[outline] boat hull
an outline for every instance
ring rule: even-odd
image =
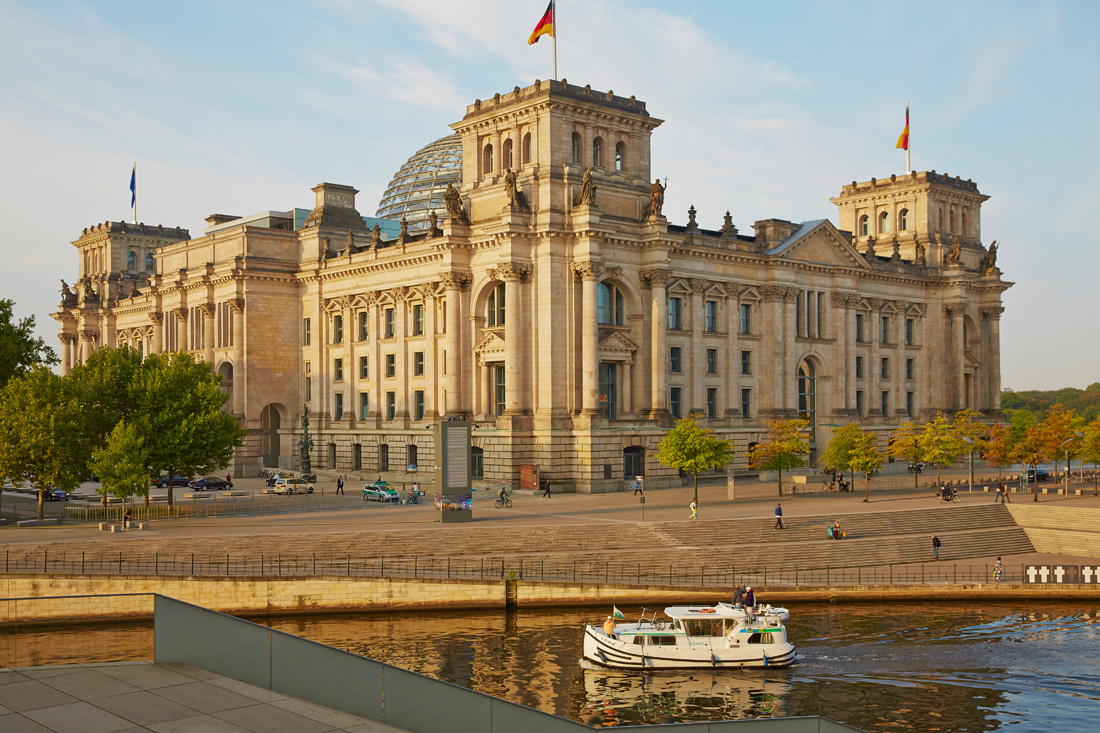
[[[709,646],[677,647],[670,646],[649,648],[606,635],[592,626],[586,626],[583,643],[583,655],[585,659],[605,667],[636,670],[705,668],[710,669],[733,669],[757,667],[784,667],[793,664],[795,657],[795,647],[787,642],[737,647],[713,647]]]

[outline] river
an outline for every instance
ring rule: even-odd
[[[584,622],[600,622],[608,609],[571,609],[301,616],[257,619],[262,624],[595,726],[818,714],[869,731],[1100,731],[1100,607],[1075,604],[936,604],[931,605],[794,605],[788,625],[789,638],[798,648],[797,665],[784,669],[636,674],[599,669],[580,663],[580,634]],[[152,647],[150,622],[28,629],[0,631],[0,649],[19,650],[19,665],[151,658]],[[629,620],[639,609],[622,607]]]

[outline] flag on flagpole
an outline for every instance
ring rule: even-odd
[[[613,614],[616,619],[623,619],[624,617],[623,613],[618,609],[616,608],[618,607],[613,606]]]
[[[544,14],[534,29],[528,40],[529,45],[536,43],[542,35],[548,35],[553,38],[554,36],[554,2],[551,0]]]
[[[136,160],[133,167],[130,184],[131,198],[131,205],[134,223],[136,224]]]
[[[906,117],[905,126],[897,141],[896,149],[900,149],[909,150],[909,106],[907,102],[906,113]]]

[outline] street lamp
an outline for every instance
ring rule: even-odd
[[[1083,438],[1084,434],[1078,431],[1074,431],[1074,437],[1069,438],[1062,442],[1060,446],[1064,453],[1065,454],[1067,466],[1065,478],[1065,494],[1068,499],[1069,493],[1069,487],[1070,461],[1069,461],[1067,444],[1070,443],[1078,438]]]
[[[972,494],[973,488],[973,481],[974,477],[973,470],[973,456],[974,440],[966,436],[962,436],[962,440],[970,446],[968,453],[969,467],[969,486],[968,493]]]

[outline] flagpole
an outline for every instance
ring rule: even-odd
[[[558,81],[556,54],[556,38],[558,34],[558,20],[556,8],[556,0],[552,0],[553,35],[552,33],[553,45],[553,79]]]
[[[910,131],[907,141],[906,152],[906,158],[907,174],[912,174],[912,170],[910,162],[911,142],[911,131],[909,113],[909,103],[907,99],[907,127]]]
[[[132,222],[135,226],[137,225],[136,206],[136,190],[137,186],[136,181],[136,161],[134,161],[133,166],[133,178],[134,186],[133,191]]]

